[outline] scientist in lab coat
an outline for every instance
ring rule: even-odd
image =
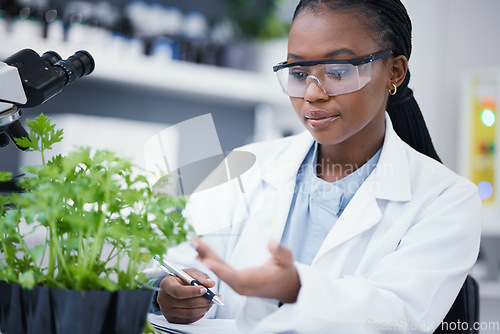
[[[411,51],[411,22],[401,0],[302,0],[297,7],[290,32],[287,60],[274,67],[283,89],[308,132],[271,142],[251,144],[240,150],[256,156],[256,163],[237,180],[192,195],[185,212],[197,230],[220,223],[221,229],[193,241],[193,248],[183,247],[171,250],[170,256],[182,260],[188,273],[223,297],[225,307],[216,306],[201,296],[206,289],[187,285],[175,277],[169,276],[159,281],[160,290],[155,301],[160,310],[170,322],[191,323],[203,317],[236,318],[241,329],[265,333],[293,332],[300,333],[433,332],[448,312],[478,254],[480,235],[480,203],[476,187],[441,164],[433,146],[418,106],[409,87],[408,61]],[[198,266],[191,262],[197,255],[203,266]]]

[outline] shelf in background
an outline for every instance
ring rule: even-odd
[[[30,48],[41,54],[49,50],[57,52],[65,59],[77,51],[82,49],[86,50],[94,57],[96,64],[95,70],[88,78],[102,79],[157,89],[162,89],[174,93],[183,94],[197,99],[201,97],[223,99],[233,103],[267,104],[279,107],[289,105],[289,99],[282,93],[277,81],[272,73],[267,74],[256,72],[211,66],[165,59],[160,60],[134,52],[132,47],[128,50],[122,47],[117,51],[112,42],[98,45],[94,42],[68,43],[49,39],[17,37],[3,33],[0,37],[1,44],[0,57],[5,58],[24,48]],[[92,35],[87,40],[92,41]]]

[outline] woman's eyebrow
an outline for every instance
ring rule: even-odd
[[[346,48],[343,48],[333,51],[330,52],[325,55],[324,58],[330,58],[341,55],[347,54],[356,56],[356,54],[353,50]],[[305,60],[305,58],[296,54],[292,53],[289,53],[287,59],[293,58],[294,59],[301,60]]]
[[[346,48],[342,48],[328,53],[324,56],[328,58],[330,57],[334,57],[340,55],[347,54],[356,56],[356,54],[353,50]]]

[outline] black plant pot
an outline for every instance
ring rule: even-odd
[[[22,289],[20,285],[16,284],[11,284],[0,281],[0,332],[12,334],[22,334],[26,333],[24,313],[22,299]]]
[[[113,296],[112,306],[109,310],[105,327],[102,334],[142,334],[146,321],[147,315],[153,294],[153,290],[121,290],[114,293]]]
[[[54,334],[77,334],[100,333],[105,322],[112,295],[112,293],[107,291],[80,291],[56,289],[51,289],[51,294],[55,329]]]
[[[19,285],[0,282],[0,332],[11,334],[90,334],[141,334],[146,322],[148,309],[153,294],[153,290],[122,290],[114,292],[104,291],[81,291],[57,289],[38,287],[32,290],[22,289]]]
[[[46,310],[51,310],[52,305],[51,304],[50,291],[48,288],[40,287],[36,287],[32,290],[27,290],[29,289],[22,290],[22,297],[26,328],[26,334],[51,333],[53,330],[53,321],[52,312]]]

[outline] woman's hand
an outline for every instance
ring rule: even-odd
[[[202,318],[211,307],[214,303],[202,296],[206,293],[206,288],[201,286],[195,286],[189,285],[181,279],[174,276],[168,275],[160,282],[160,290],[157,296],[157,301],[161,311],[164,316],[169,322],[176,323],[186,324],[194,322]],[[184,270],[184,271],[205,286],[211,288],[215,285],[214,281],[210,279],[208,275],[196,269],[193,268]]]
[[[292,303],[296,301],[300,287],[300,280],[296,269],[293,262],[293,255],[290,249],[274,241],[270,241],[268,246],[272,256],[262,266],[236,270],[223,260],[205,243],[198,238],[193,240],[192,244],[199,254],[198,259],[236,292],[241,295],[278,299],[283,303]]]

